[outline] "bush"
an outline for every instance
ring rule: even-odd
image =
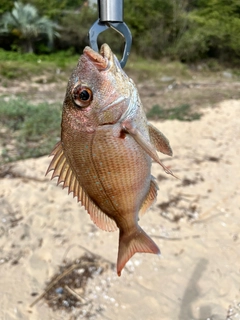
[[[199,59],[212,57],[217,58],[223,61],[229,61],[234,58],[240,57],[240,40],[239,36],[240,24],[240,4],[238,0],[229,1],[227,0],[204,0],[198,2],[199,6],[194,8],[187,16],[187,28],[185,33],[180,38],[176,46],[176,53],[179,58],[188,61],[193,61]]]
[[[127,1],[125,5],[125,19],[133,34],[133,47],[137,52],[146,57],[158,58],[166,54],[170,46],[172,46],[183,31],[185,23],[183,14],[185,6],[183,2],[164,0],[153,0],[149,1],[141,0],[134,0],[132,1]]]
[[[37,105],[30,104],[24,100],[20,99],[13,99],[7,102],[2,97],[0,100],[0,125],[7,129],[5,138],[6,144],[3,156],[5,162],[32,157],[38,157],[50,153],[51,150],[60,136],[60,127],[61,115],[59,106],[55,105],[50,105],[46,103],[42,103]],[[7,148],[11,143],[11,149]],[[11,136],[11,141],[9,140]]]
[[[70,47],[74,48],[76,52],[82,52],[83,48],[87,45],[89,45],[88,36],[88,32],[92,24],[97,20],[98,16],[97,11],[91,8],[87,7],[82,7],[79,12],[72,12],[64,14],[60,19],[59,23],[62,27],[61,34],[61,38],[57,39],[56,44],[60,49],[66,49]]]
[[[240,4],[239,0],[198,0],[194,1],[178,0],[153,0],[149,1],[141,0],[129,0],[124,2],[124,20],[131,30],[133,37],[133,42],[132,51],[145,58],[147,57],[158,59],[164,56],[188,62],[196,61],[207,58],[213,58],[218,59],[224,62],[233,61],[239,61],[240,53],[240,39],[239,35],[240,25]],[[57,21],[61,28],[59,32],[62,36],[56,39],[55,44],[55,48],[62,50],[73,48],[74,52],[78,53],[82,53],[82,49],[89,44],[88,37],[88,32],[91,25],[98,19],[98,12],[96,8],[88,7],[85,0],[75,1],[65,0],[58,4],[58,0],[40,1],[34,0],[27,1],[38,7],[40,13],[45,15]],[[110,44],[115,53],[122,54],[122,39],[114,30],[109,30],[100,35],[99,39],[99,43],[106,42]],[[36,52],[41,53],[50,50],[46,46],[46,42],[42,41],[36,46]],[[8,41],[2,37],[1,45],[7,48],[11,48],[11,43],[14,44],[14,39]],[[9,8],[9,4],[4,0],[3,4],[0,4],[0,14],[5,8]],[[45,42],[45,46],[41,45]]]

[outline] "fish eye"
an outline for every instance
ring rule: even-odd
[[[80,107],[84,108],[89,106],[92,100],[93,96],[91,89],[87,87],[83,86],[79,84],[73,89],[72,93],[73,99],[75,103],[78,107]]]
[[[90,96],[89,92],[87,91],[89,90],[82,90],[79,95],[80,99],[84,101],[85,101],[89,100]]]

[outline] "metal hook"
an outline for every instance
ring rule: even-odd
[[[99,51],[97,41],[98,35],[110,27],[122,35],[125,41],[125,45],[123,55],[120,64],[122,68],[125,66],[129,55],[132,43],[132,36],[130,31],[126,24],[123,21],[123,0],[98,0],[99,19],[93,24],[89,31],[89,39],[90,45],[92,49],[98,52]]]
[[[122,58],[120,62],[121,68],[122,66],[123,69],[126,64],[128,57],[130,53],[132,42],[132,36],[130,31],[126,24],[123,22],[100,22],[100,20],[97,20],[92,26],[89,31],[89,39],[90,45],[92,49],[98,52],[99,51],[97,41],[97,39],[100,33],[101,33],[109,28],[113,29],[122,35],[125,41],[125,45]]]

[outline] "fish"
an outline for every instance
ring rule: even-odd
[[[61,130],[61,139],[54,148],[51,154],[53,156],[46,174],[53,170],[51,179],[58,177],[57,184],[62,183],[62,188],[68,188],[68,193],[72,192],[91,217],[92,221],[100,228],[107,231],[119,230],[119,239],[117,263],[117,273],[119,277],[123,269],[129,259],[137,252],[151,253],[160,255],[160,250],[156,244],[139,225],[138,221],[144,214],[156,201],[158,186],[155,179],[151,174],[152,160],[156,161],[164,170],[168,174],[173,175],[172,171],[161,162],[157,152],[172,156],[172,150],[167,138],[147,120],[136,86],[131,78],[123,71],[117,58],[107,44],[103,44],[98,53],[89,47],[85,47],[76,67],[72,73],[68,82],[65,98],[63,104]]]

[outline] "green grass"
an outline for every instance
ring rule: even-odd
[[[64,66],[69,64],[69,62],[74,61],[76,62],[76,60],[79,56],[80,55],[73,54],[71,50],[65,51],[60,51],[56,53],[38,55],[30,53],[26,53],[22,54],[17,52],[11,51],[7,51],[0,48],[0,61],[13,61],[17,62],[40,63],[53,63],[58,66]]]
[[[38,157],[50,153],[51,150],[60,136],[60,128],[61,114],[59,105],[51,105],[46,103],[42,103],[37,105],[31,104],[21,99],[15,99],[7,102],[2,98],[0,100],[0,127],[6,129],[1,132],[1,137],[3,141],[2,155],[0,155],[3,162],[8,162],[31,157]]]
[[[6,51],[0,48],[0,75],[8,79],[15,79],[26,78],[34,74],[40,74],[57,69],[66,70],[75,66],[78,60],[79,56],[74,54],[70,51],[61,51],[57,53],[47,55],[25,54],[21,54],[16,52],[10,51]]]
[[[36,55],[37,54],[23,54],[12,51],[6,51],[0,48],[0,75],[4,79],[25,79],[30,77],[33,75],[40,75],[48,73],[56,73],[57,68],[58,69],[69,72],[75,67],[80,56],[80,54],[75,54],[72,50],[60,51],[56,53]],[[124,70],[131,76],[135,75],[138,81],[148,80],[150,78],[161,83],[161,77],[166,76],[171,77],[174,79],[192,79],[192,74],[193,72],[189,66],[178,61],[172,61],[165,58],[161,60],[147,59],[139,56],[131,52],[131,54]],[[207,76],[211,75],[216,76],[216,72],[220,73],[226,69],[213,59],[209,59],[205,63],[201,64],[202,68],[197,72],[198,76],[201,74]],[[239,77],[239,70],[234,68],[231,72]],[[54,82],[58,79],[59,77],[53,79]]]
[[[169,61],[166,59],[161,60],[147,59],[138,56],[133,54],[131,54],[125,68],[126,72],[136,72],[139,76],[139,81],[144,80],[150,78],[155,80],[163,76],[167,76],[175,78],[177,77],[186,78],[191,78],[191,73],[188,66],[178,61]]]
[[[30,54],[23,54],[11,51],[6,51],[0,48],[0,75],[8,79],[16,79],[25,78],[35,74],[42,74],[43,72],[47,72],[58,69],[65,71],[76,66],[78,60],[80,55],[76,54],[73,54],[71,50],[42,55]],[[189,77],[190,73],[188,67],[180,62],[174,61],[162,61],[150,59],[145,59],[132,54],[129,59],[125,69],[127,73],[135,72],[139,77],[140,80],[146,79],[150,77],[155,79],[164,75],[176,77],[180,76]]]
[[[191,121],[200,119],[201,115],[200,113],[196,113],[192,112],[190,105],[186,104],[182,104],[182,105],[172,108],[165,109],[161,107],[158,105],[154,105],[147,113],[147,118],[154,120],[161,120],[159,119],[166,120],[174,120],[174,119],[182,121]]]

